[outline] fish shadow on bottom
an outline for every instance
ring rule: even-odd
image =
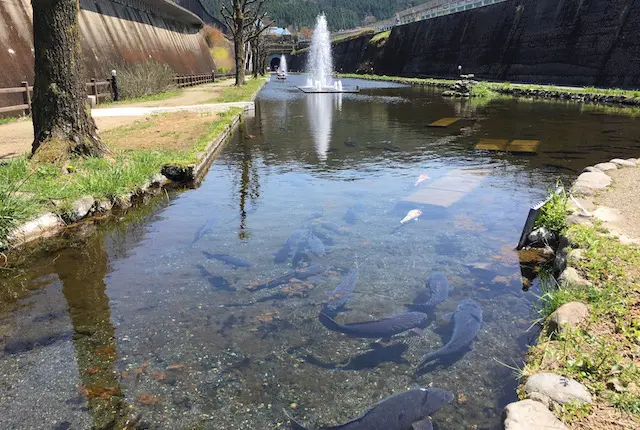
[[[408,349],[408,344],[400,343],[389,345],[384,345],[373,343],[370,345],[373,349],[339,362],[325,362],[310,354],[303,357],[308,363],[325,369],[336,370],[353,370],[355,371],[375,368],[380,365],[387,362],[399,364],[411,364],[402,356]]]

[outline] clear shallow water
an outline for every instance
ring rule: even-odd
[[[285,423],[282,409],[296,402],[295,415],[322,425],[341,423],[384,397],[417,385],[442,387],[453,391],[459,400],[434,415],[438,429],[498,429],[503,406],[514,399],[516,382],[510,370],[499,363],[521,363],[527,344],[537,333],[526,331],[534,315],[531,306],[536,291],[523,292],[516,246],[529,205],[540,200],[559,174],[568,183],[585,166],[617,156],[637,156],[639,133],[633,119],[581,110],[578,105],[500,101],[484,106],[445,100],[432,91],[360,81],[344,83],[364,87],[361,95],[303,95],[294,88],[305,80],[303,76],[268,84],[258,98],[255,118],[249,118],[215,162],[200,189],[171,194],[125,216],[121,223],[105,222],[93,232],[73,239],[65,249],[43,254],[21,270],[2,274],[0,295],[0,428],[52,429],[106,427],[116,415],[139,411],[150,428],[273,429]],[[452,287],[448,300],[436,308],[423,335],[399,335],[383,348],[324,329],[316,316],[343,273],[358,264],[359,281],[348,310],[337,317],[341,322],[368,320],[399,312],[424,288],[424,280],[433,270],[445,273]],[[273,256],[296,228],[329,220],[343,227],[340,234],[322,230],[331,253],[311,260],[328,268],[322,279],[254,292],[252,286],[292,271],[291,262],[275,265]],[[440,317],[464,298],[475,298],[484,308],[484,325],[471,351],[422,375],[414,374],[422,351],[437,349],[452,332]],[[421,220],[395,230],[413,204],[402,203],[417,189],[413,183],[422,172],[430,174],[425,186],[453,176],[478,184],[449,207],[423,204]],[[480,153],[472,149],[480,138],[541,139],[540,153],[530,156]],[[253,267],[237,268],[206,258],[202,251],[227,254],[250,261]],[[425,124],[450,115],[464,118],[446,129],[425,128]],[[344,215],[352,207],[359,208],[355,224],[346,224]],[[196,232],[213,217],[212,228],[194,243]],[[202,268],[217,278],[208,280]],[[427,197],[442,198],[436,191]]]

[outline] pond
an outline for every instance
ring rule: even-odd
[[[637,156],[640,134],[631,117],[608,115],[598,108],[574,104],[497,100],[486,103],[441,99],[439,91],[364,81],[345,81],[346,86],[360,85],[360,94],[304,94],[295,89],[305,78],[291,75],[284,83],[273,78],[259,94],[254,113],[221,151],[199,189],[170,193],[118,218],[88,228],[91,232],[72,238],[63,249],[41,253],[21,269],[2,274],[0,294],[0,403],[2,428],[23,429],[109,428],[116,416],[139,413],[138,424],[147,428],[286,429],[284,409],[312,427],[334,425],[356,416],[382,398],[416,386],[444,388],[453,392],[456,400],[433,415],[436,429],[499,429],[503,406],[516,399],[513,367],[521,366],[527,346],[538,334],[530,326],[535,317],[536,289],[523,279],[516,247],[529,207],[542,199],[559,178],[568,185],[585,166],[613,158]],[[339,282],[357,267],[357,283],[344,308],[332,316],[341,323],[367,321],[406,311],[434,272],[443,274],[451,285],[447,300],[426,311],[429,317],[423,327],[381,340],[350,337],[322,326],[317,317]],[[416,372],[422,354],[437,349],[451,338],[452,326],[443,317],[466,298],[481,304],[484,322],[471,348]],[[540,140],[538,152],[526,155],[475,150],[479,139]],[[460,118],[448,127],[433,128],[426,125],[444,117]],[[414,208],[423,212],[417,221],[399,223]],[[310,267],[322,267],[314,276],[299,276]],[[296,252],[300,237],[315,238]],[[279,285],[264,283],[295,272]],[[423,173],[429,177],[416,185]]]

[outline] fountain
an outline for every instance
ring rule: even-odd
[[[286,58],[284,54],[282,54],[280,60],[280,64],[277,71],[277,78],[281,80],[285,80],[287,76],[287,67]]]
[[[348,90],[342,87],[342,81],[332,81],[333,64],[331,52],[331,45],[330,36],[325,15],[321,14],[317,18],[312,38],[307,65],[309,75],[306,86],[297,88],[306,93],[334,93],[359,92],[358,88]]]

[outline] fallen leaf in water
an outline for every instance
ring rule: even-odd
[[[467,402],[468,399],[464,393],[459,393],[457,397],[457,402],[460,406],[461,405]]]
[[[78,390],[80,393],[90,399],[101,398],[107,400],[116,395],[121,395],[121,389],[118,387],[109,387],[99,386],[88,386],[80,387]]]
[[[99,368],[95,367],[94,368],[90,368],[85,371],[84,373],[89,375],[93,375],[99,372],[100,370]]]
[[[135,378],[136,374],[132,371],[122,371],[120,374],[121,379],[123,379],[127,380]]]
[[[144,361],[142,365],[134,369],[134,372],[136,376],[138,376],[144,373],[146,373],[148,366],[148,360]]]
[[[157,396],[152,395],[147,393],[139,393],[136,398],[136,402],[143,405],[153,405],[159,403],[160,403],[161,399]]]
[[[252,140],[256,138],[256,136],[251,134],[249,134],[245,135],[246,140],[247,139],[251,139]]]
[[[150,372],[150,377],[154,380],[161,382],[163,382],[167,381],[167,376],[165,372],[159,371],[154,371]]]
[[[110,346],[105,346],[95,350],[95,354],[110,357],[115,357],[116,353],[116,351],[114,347]]]
[[[267,311],[255,317],[255,319],[258,323],[262,324],[266,324],[271,323],[279,316],[279,312],[277,311]]]
[[[170,365],[164,370],[169,371],[186,370],[189,368],[186,365],[178,363],[175,363]]]

